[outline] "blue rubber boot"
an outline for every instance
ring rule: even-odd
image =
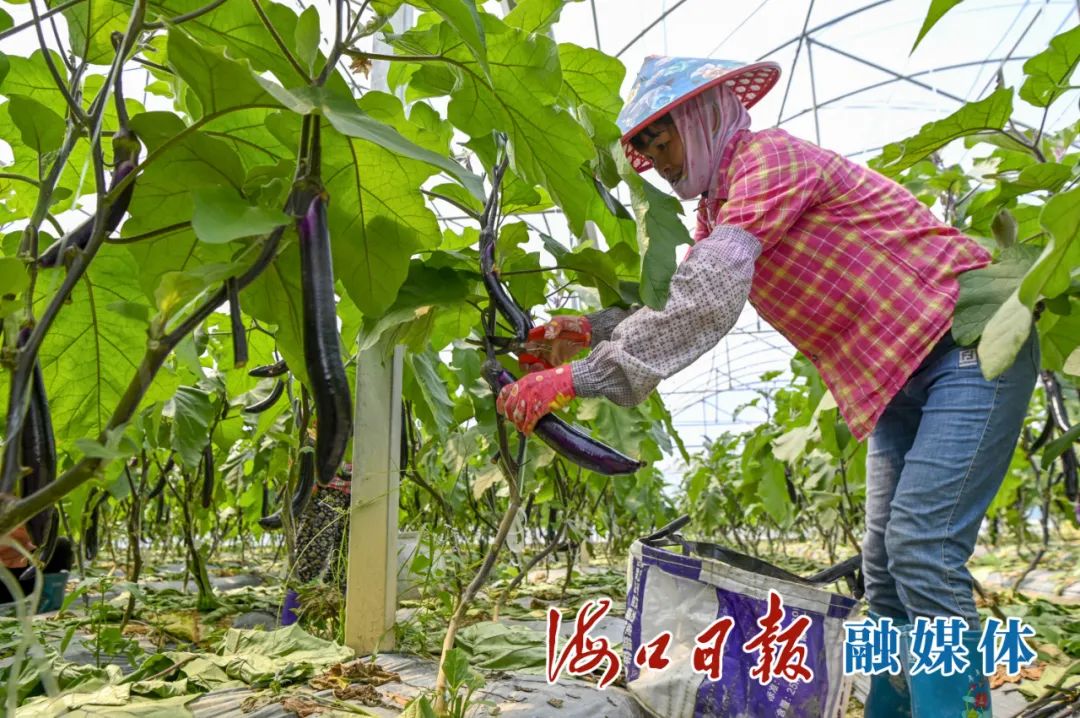
[[[911,696],[906,675],[907,664],[902,653],[901,658],[902,672],[897,674],[883,673],[870,676],[870,686],[864,706],[864,718],[912,718]],[[893,618],[894,624],[903,634],[909,627],[906,616],[899,618]],[[882,616],[870,610],[869,618],[877,624]]]
[[[284,602],[281,608],[280,622],[283,627],[292,625],[296,623],[298,619],[296,610],[300,608],[299,596],[297,592],[291,589],[287,591]]]
[[[991,693],[988,677],[982,673],[982,654],[979,648],[980,631],[965,630],[963,643],[967,650],[968,666],[964,671],[945,676],[940,673],[929,673],[909,674],[913,718],[992,718]],[[902,636],[901,647],[903,655],[907,656],[910,645],[910,635],[905,632]]]

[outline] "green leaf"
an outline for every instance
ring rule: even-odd
[[[17,295],[23,292],[29,285],[29,277],[26,270],[26,265],[19,259],[12,257],[2,257],[0,262],[0,291],[5,295]]]
[[[1013,293],[1039,253],[1039,248],[1028,245],[1015,245],[1002,252],[1000,260],[987,267],[962,273],[959,277],[960,290],[954,313],[952,333],[956,342],[962,345],[972,345],[981,335],[986,324],[998,309]]]
[[[871,161],[871,166],[889,176],[893,177],[954,140],[977,133],[1002,129],[1012,112],[1012,88],[1000,88],[983,100],[966,104],[950,116],[924,125],[917,134],[903,141],[886,145],[880,156]]]
[[[681,244],[691,244],[689,233],[680,218],[682,211],[681,205],[677,199],[664,193],[649,183],[633,170],[621,149],[617,145],[613,150],[621,176],[630,189],[637,221],[639,250],[641,254],[641,297],[650,307],[661,308],[666,304],[671,277],[676,269],[675,249]]]
[[[170,28],[168,38],[168,62],[180,78],[184,80],[198,97],[202,112],[199,116],[213,114],[234,106],[259,104],[274,105],[274,100],[255,79],[249,65],[226,58],[223,50],[212,50],[202,46],[180,28],[175,26]]]
[[[1017,292],[1013,292],[1002,304],[987,323],[978,346],[978,358],[983,375],[988,379],[994,379],[1011,366],[1018,352],[1030,333],[1033,314],[1031,309],[1020,300]]]
[[[962,2],[962,0],[931,0],[931,4],[911,51],[912,53],[916,49],[922,40],[932,27],[951,9]]]
[[[161,414],[173,420],[171,440],[171,447],[176,452],[181,463],[189,469],[196,469],[202,460],[202,453],[208,442],[210,425],[214,418],[215,408],[209,394],[201,389],[189,386],[180,386],[171,400],[165,406]]]
[[[13,20],[9,14],[1,8],[0,11],[0,32],[11,28],[14,24]],[[2,76],[0,76],[0,81],[2,81]]]
[[[441,238],[436,218],[424,201],[419,188],[432,173],[432,166],[393,153],[376,144],[342,136],[328,127],[322,131],[323,153],[323,179],[330,196],[329,219],[335,275],[364,315],[373,318],[380,316],[391,305],[408,272],[410,258],[416,251],[435,248]],[[296,131],[294,127],[279,127],[279,131]]]
[[[1027,77],[1019,92],[1021,98],[1030,104],[1040,107],[1046,107],[1053,103],[1070,85],[1070,80],[1080,62],[1080,25],[1054,37],[1051,41],[1047,49],[1027,60],[1023,67]]]
[[[426,4],[441,16],[459,35],[469,48],[486,75],[489,71],[486,56],[485,32],[474,0],[425,0]]]
[[[453,416],[454,401],[448,396],[446,381],[438,374],[437,367],[441,362],[434,351],[430,350],[422,353],[409,353],[406,359],[417,383],[434,419],[437,430],[443,434],[455,424]]]
[[[581,0],[521,0],[504,18],[506,24],[529,33],[546,33],[559,19],[560,13],[568,1],[575,2]]]
[[[146,345],[146,326],[144,322],[106,308],[119,300],[135,304],[147,304],[137,279],[141,268],[124,248],[105,245],[96,256],[84,281],[78,283],[72,293],[71,302],[65,305],[44,340],[40,354],[42,369],[49,395],[53,421],[58,442],[71,441],[78,437],[97,436],[105,427],[121,396],[137,373]],[[38,276],[35,314],[39,315],[60,275],[47,272]],[[168,398],[173,392],[173,379],[163,370],[143,400],[147,403]]]
[[[10,62],[4,53],[0,52],[0,90],[2,88],[4,81],[10,70]]]
[[[365,140],[404,157],[422,162],[444,171],[456,178],[478,199],[486,198],[481,180],[452,159],[438,154],[416,144],[405,137],[393,127],[374,119],[361,110],[351,98],[329,92],[324,88],[305,87],[288,90],[257,77],[269,92],[286,106],[300,114],[306,114],[316,111],[320,112],[338,132],[347,136]]]
[[[760,499],[765,510],[773,520],[782,525],[788,520],[791,508],[791,502],[788,493],[783,463],[768,456],[761,473],[757,488],[757,494]]]
[[[250,204],[230,188],[222,187],[200,188],[194,192],[195,204],[192,225],[196,235],[201,241],[213,244],[220,244],[244,237],[268,233],[277,227],[290,222],[290,217],[280,210]]]
[[[310,74],[314,74],[315,65],[319,55],[320,29],[320,21],[318,12],[314,5],[309,5],[301,14],[297,23],[295,33],[295,44],[297,59],[305,66]]]
[[[623,105],[619,90],[625,77],[625,66],[618,60],[592,48],[585,48],[569,43],[560,43],[557,48],[563,81],[580,104],[596,109],[612,117],[618,114]]]
[[[1053,462],[1064,453],[1067,448],[1074,443],[1080,442],[1080,423],[1072,427],[1064,434],[1046,445],[1041,456],[1041,466],[1044,471],[1048,470]]]
[[[1080,263],[1080,186],[1068,192],[1054,196],[1044,206],[1040,219],[1041,224],[1051,237],[1040,256],[1023,280],[1019,289],[1019,299],[1030,308],[1041,296],[1052,297],[1068,290],[1071,273]]]
[[[131,3],[121,2],[117,0],[94,0],[76,5],[63,11],[62,14],[67,22],[70,47],[73,54],[77,57],[86,59],[90,64],[103,65],[111,63],[116,55],[111,39],[112,32],[125,32],[131,12]],[[61,0],[49,0],[48,7],[54,7],[61,4]]]
[[[1069,311],[1063,314],[1048,311],[1044,311],[1038,322],[1038,334],[1041,351],[1043,368],[1053,371],[1063,371],[1069,358],[1080,345],[1080,299],[1063,298]]]
[[[66,124],[62,117],[40,102],[22,95],[10,95],[8,110],[16,126],[19,130],[23,142],[41,155],[60,148],[65,134]]]
[[[252,2],[233,2],[224,3],[210,12],[183,23],[183,30],[205,48],[226,48],[229,57],[249,61],[257,73],[268,71],[281,81],[290,84],[300,81],[299,74],[282,53],[255,10]],[[280,38],[295,38],[299,16],[293,8],[277,2],[260,0],[262,8]],[[164,18],[171,18],[197,9],[205,5],[205,0],[150,0],[148,13]],[[348,92],[348,85],[340,73],[334,72],[328,79],[326,87],[335,92]]]
[[[63,117],[67,111],[67,102],[58,89],[48,69],[41,50],[35,50],[28,58],[14,55],[8,56],[9,72],[3,83],[2,91],[5,96],[21,95],[32,98]],[[57,67],[63,67],[62,58],[55,52],[50,50],[53,60]]]

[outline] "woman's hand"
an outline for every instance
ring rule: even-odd
[[[591,326],[588,318],[583,315],[559,315],[540,327],[535,327],[530,333],[525,346],[525,354],[520,357],[522,369],[533,372],[562,365],[582,351],[589,348],[591,340]]]
[[[497,398],[496,409],[514,424],[518,431],[526,435],[531,434],[537,422],[546,414],[565,407],[575,396],[571,369],[567,367],[558,367],[530,374],[502,388]]]

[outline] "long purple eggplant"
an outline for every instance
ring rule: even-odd
[[[52,424],[45,387],[39,362],[34,365],[30,399],[25,422],[20,438],[21,462],[27,472],[22,476],[22,496],[26,497],[52,483],[56,476],[56,450]],[[56,509],[49,507],[27,520],[27,528],[33,542],[40,546],[47,542],[49,530]]]
[[[526,312],[520,307],[500,281],[495,265],[494,254],[496,243],[493,230],[485,229],[481,231],[480,244],[480,254],[482,275],[486,290],[492,303],[495,307],[512,326],[516,340],[519,345],[524,344],[528,338],[528,332],[533,327],[533,322]]]
[[[71,248],[76,247],[81,251],[86,248],[92,235],[95,217],[91,216],[67,235],[54,243],[41,253],[38,260],[39,266],[47,268],[56,266],[61,260],[61,247],[65,253]],[[114,157],[117,163],[111,179],[110,190],[136,169],[139,158],[139,144],[136,136],[129,130],[122,135],[118,131],[114,137]],[[107,237],[116,229],[127,210],[136,184],[132,181],[124,189],[109,208],[105,220],[104,232]]]
[[[201,494],[201,504],[202,508],[207,509],[212,505],[215,482],[215,472],[213,452],[211,444],[207,444],[203,450],[203,459],[201,463],[203,472],[203,480]]]
[[[259,378],[274,378],[288,373],[288,367],[285,360],[283,359],[273,364],[259,366],[252,369],[248,372],[249,376]]]
[[[322,485],[327,485],[334,477],[343,459],[351,430],[352,418],[349,386],[342,358],[337,321],[335,289],[326,201],[322,195],[316,195],[311,201],[304,216],[298,221],[304,330],[303,335],[305,363],[314,400],[317,428],[315,455],[315,478]]]
[[[581,429],[566,423],[555,414],[547,414],[539,420],[535,428],[535,434],[560,455],[577,465],[603,475],[618,475],[631,474],[644,467],[645,463],[634,459],[594,439]],[[512,375],[496,362],[486,361],[483,366],[484,376],[495,393],[516,380]]]
[[[292,498],[292,515],[294,520],[298,520],[311,500],[315,483],[315,459],[312,452],[306,451],[300,455],[299,481],[296,491]],[[282,528],[283,524],[282,512],[278,511],[259,520],[259,525],[266,530],[276,530]]]
[[[279,379],[275,384],[270,393],[263,399],[243,409],[243,413],[254,414],[261,413],[271,408],[277,402],[284,392],[285,383]]]

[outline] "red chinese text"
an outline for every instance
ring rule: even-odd
[[[561,651],[557,651],[558,635],[562,620],[562,612],[556,608],[549,608],[547,619],[547,681],[553,684],[564,669],[571,676],[589,675],[606,661],[608,665],[598,684],[598,688],[604,689],[614,681],[621,669],[621,662],[618,656],[611,648],[608,639],[604,637],[593,638],[588,635],[590,630],[606,615],[611,605],[610,599],[603,598],[596,601],[589,601],[583,605],[577,614],[574,631]]]
[[[810,616],[802,615],[793,620],[787,628],[780,630],[785,614],[782,598],[775,590],[770,589],[767,614],[756,622],[762,629],[742,646],[744,652],[760,651],[758,663],[751,669],[750,675],[762,685],[768,685],[774,677],[780,676],[792,682],[798,681],[811,682],[813,678],[813,670],[805,664],[807,646],[797,643],[804,635],[811,623]]]

